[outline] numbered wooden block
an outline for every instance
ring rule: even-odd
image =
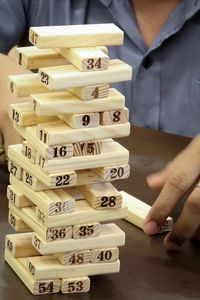
[[[29,41],[35,45],[39,48],[66,48],[85,47],[89,47],[105,45],[121,45],[123,42],[123,31],[113,24],[88,24],[86,25],[73,25],[59,26],[37,27],[31,27],[29,33]]]
[[[22,154],[26,156],[33,164],[35,163],[36,151],[36,149],[35,149],[29,144],[25,141],[23,141],[22,146]]]
[[[42,84],[47,87],[51,90],[62,90],[70,88],[75,87],[87,86],[89,84],[93,85],[105,83],[121,82],[122,81],[131,80],[132,74],[132,68],[127,64],[117,59],[109,60],[109,66],[107,70],[88,72],[82,72],[72,65],[68,65],[55,67],[43,68],[39,69],[39,79]]]
[[[34,176],[29,172],[25,170],[23,172],[23,182],[28,186],[35,191],[41,191],[48,188],[48,187],[41,182]]]
[[[90,289],[90,281],[89,277],[82,277],[78,278],[72,278],[62,279],[61,282],[61,292],[64,294],[75,293],[79,293],[88,292]]]
[[[77,251],[69,252],[57,253],[55,254],[58,259],[59,260],[61,264],[66,265],[75,265],[86,264],[90,263],[91,259],[91,252],[90,250],[86,250],[84,251]]]
[[[33,203],[27,198],[26,198],[24,194],[20,192],[17,188],[11,185],[8,185],[7,188],[7,199],[12,202],[15,206],[20,208],[22,207],[26,207],[33,206]],[[18,181],[16,182],[20,182],[22,181]]]
[[[12,234],[6,235],[5,243],[5,247],[10,254],[15,258],[27,257],[32,256],[38,256],[41,254],[33,247],[32,242],[32,232],[24,233]]]
[[[99,71],[108,69],[109,61],[109,57],[102,51],[99,48],[95,47],[89,47],[85,48],[84,47],[80,48],[70,48],[58,49],[58,52],[65,58],[80,70],[85,72],[94,71],[98,70]]]
[[[111,181],[115,180],[128,178],[130,175],[130,165],[128,164],[124,165],[121,165],[111,166],[99,168],[94,169],[94,170],[100,177],[106,181]]]
[[[116,246],[115,248],[97,249],[91,250],[91,263],[100,263],[105,262],[103,263],[109,262],[113,262],[118,260],[119,258],[119,250]]]
[[[72,235],[74,239],[81,239],[91,237],[95,237],[99,235],[101,231],[101,224],[99,223],[93,223],[93,224],[75,225],[73,226],[73,230]]]
[[[15,97],[27,97],[31,95],[31,94],[40,93],[47,93],[48,91],[48,89],[44,86],[42,85],[38,79],[38,75],[36,74],[30,73],[32,74],[20,74],[9,76],[8,77],[8,87],[11,93],[13,93]]]
[[[122,196],[110,182],[104,182],[106,183],[101,183],[90,185],[83,186],[79,187],[80,190],[86,198],[92,207],[96,209],[109,209],[120,208],[122,205]]]
[[[6,249],[5,251],[5,255],[4,257],[6,262],[7,262],[17,275],[22,281],[33,295],[38,295],[49,294],[58,293],[60,290],[61,285],[60,280],[61,279],[55,279],[43,280],[39,281],[34,279],[27,270],[27,266],[28,262],[27,263],[27,258],[14,258]]]
[[[11,174],[20,180],[22,180],[23,173],[23,169],[16,163],[13,161],[9,159],[8,164],[8,169],[10,173]]]
[[[87,142],[81,142],[73,144],[74,148],[73,152],[73,156],[79,156],[96,155],[101,154],[102,148],[102,141],[89,141]]]
[[[109,84],[107,83],[101,83],[103,84],[91,85],[80,87],[72,88],[68,89],[69,92],[77,96],[84,101],[86,101],[103,98],[107,98],[109,95]]]
[[[76,129],[77,128],[90,128],[99,126],[100,118],[100,114],[98,113],[88,113],[86,114],[75,114],[59,115],[59,118],[66,123],[72,128]]]
[[[68,227],[52,228],[47,229],[47,236],[46,241],[49,242],[53,241],[66,240],[72,238],[72,226],[66,226]]]
[[[128,108],[123,108],[125,109],[109,111],[101,112],[100,115],[100,123],[101,125],[105,125],[120,124],[127,123],[129,119],[129,112]]]
[[[13,211],[9,210],[8,219],[9,223],[13,228],[16,232],[29,232],[33,230],[20,218],[16,215]]]

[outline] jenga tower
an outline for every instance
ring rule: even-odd
[[[10,105],[9,114],[17,131],[25,140],[22,144],[10,146],[8,152],[10,176],[10,184],[8,188],[9,210],[9,221],[17,233],[6,235],[5,260],[33,294],[88,292],[90,288],[90,280],[88,276],[119,272],[120,267],[118,247],[125,245],[125,234],[115,223],[105,224],[100,223],[127,217],[127,206],[123,204],[122,196],[113,185],[111,181],[128,178],[130,171],[128,150],[111,138],[129,136],[130,128],[124,96],[117,90],[109,87],[109,83],[130,80],[132,75],[132,67],[117,59],[109,60],[107,46],[123,44],[123,32],[113,24],[100,24],[96,25],[83,25],[44,27],[35,27],[30,29],[30,40],[35,46],[16,49],[16,56],[18,63],[30,70],[38,68],[38,73],[9,76],[9,88],[16,97],[31,97],[30,102]]]

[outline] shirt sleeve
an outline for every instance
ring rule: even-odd
[[[0,52],[6,54],[9,52],[9,51],[13,46],[21,44],[25,37],[27,31],[26,20],[27,20],[26,13],[28,5],[28,0],[0,0]]]

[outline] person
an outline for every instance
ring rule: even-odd
[[[119,83],[115,85],[126,96],[126,104],[129,108],[131,122],[136,125],[168,132],[195,137],[190,145],[161,172],[150,175],[147,179],[150,188],[162,188],[162,189],[144,223],[144,232],[148,234],[156,233],[177,202],[191,187],[197,181],[200,174],[200,138],[198,134],[200,126],[200,103],[199,99],[200,85],[199,73],[200,67],[200,39],[198,38],[200,29],[200,1],[192,0],[107,0],[84,0],[80,1],[74,0],[0,0],[0,64],[1,68],[0,81],[1,108],[0,113],[0,145],[4,140],[5,148],[11,143],[17,143],[20,139],[13,130],[7,116],[7,108],[10,102],[22,101],[14,98],[6,88],[6,79],[9,74],[24,73],[23,69],[10,60],[6,55],[11,48],[16,45],[21,46],[28,45],[27,37],[29,26],[98,23],[114,23],[124,31],[124,46],[109,48],[109,58],[119,58],[133,66],[133,80],[129,82]],[[198,233],[198,229],[200,222],[200,212],[199,187],[198,183],[189,196],[179,217],[172,230],[165,238],[165,245],[168,250],[177,250],[183,242]]]

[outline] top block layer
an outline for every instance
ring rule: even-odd
[[[78,25],[56,26],[31,27],[29,33],[29,41],[33,44],[40,48],[61,48],[84,47],[96,46],[107,45],[122,45],[124,35],[122,30],[115,25],[111,23],[105,24],[96,24]]]

